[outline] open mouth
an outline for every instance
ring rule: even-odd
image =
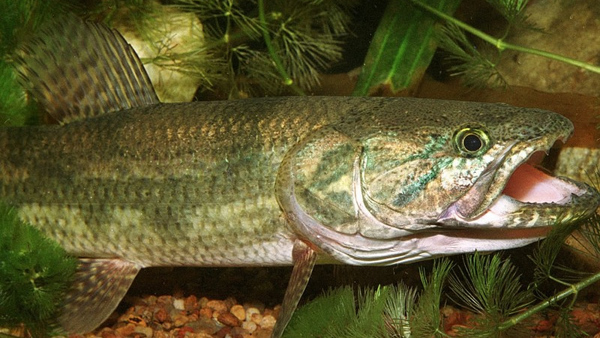
[[[439,220],[440,224],[464,227],[500,227],[513,229],[550,226],[559,221],[568,221],[591,214],[598,206],[600,202],[600,196],[596,190],[583,183],[576,182],[565,178],[552,176],[526,162],[532,153],[516,164],[498,163],[488,168],[495,175],[489,175],[486,181],[475,185],[472,190],[445,210],[440,216]],[[503,187],[497,176],[503,177],[506,182]],[[488,188],[487,194],[485,188]]]
[[[549,175],[527,163],[523,163],[512,174],[503,191],[502,194],[524,203],[546,203],[565,204],[569,203],[573,194],[578,195],[582,195],[586,191],[571,183]]]

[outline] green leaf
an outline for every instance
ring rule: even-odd
[[[405,90],[409,90],[419,82],[431,60],[435,51],[437,44],[434,33],[437,19],[430,14],[406,0],[396,0],[389,2],[383,17],[373,38],[355,89],[352,95],[359,96],[365,96],[385,87],[394,93]],[[460,3],[460,0],[426,0],[429,5],[443,12],[450,14],[454,12]]]

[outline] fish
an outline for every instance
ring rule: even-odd
[[[544,237],[556,223],[573,221],[594,213],[600,202],[599,192],[584,183],[552,176],[527,162],[534,154],[548,152],[556,141],[565,141],[574,132],[570,120],[550,111],[499,104],[408,98],[359,97],[281,97],[161,104],[138,56],[118,32],[103,25],[68,16],[44,26],[14,53],[14,65],[29,94],[58,124],[0,128],[0,200],[14,208],[19,217],[55,241],[79,261],[74,280],[63,301],[57,321],[68,333],[91,332],[115,310],[141,268],[163,266],[294,266],[272,337],[280,337],[298,304],[315,264],[388,265],[419,261],[441,256],[508,249],[528,245]]]

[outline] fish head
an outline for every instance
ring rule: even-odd
[[[573,124],[563,116],[545,110],[513,107],[503,104],[479,104],[466,110],[462,103],[448,103],[449,109],[437,114],[424,114],[420,117],[414,116],[412,128],[407,128],[400,121],[383,123],[390,128],[363,138],[360,185],[366,209],[373,217],[390,226],[400,228],[407,224],[414,227],[420,224],[442,227],[511,228],[525,228],[551,226],[559,219],[566,221],[591,213],[599,203],[598,193],[587,185],[564,178],[554,177],[526,162],[536,153],[547,153],[557,141],[565,142],[573,131]]]
[[[352,215],[339,222],[319,218],[315,208],[304,208],[311,203],[300,204],[304,211],[311,209],[300,221],[311,226],[299,227],[302,234],[312,231],[311,240],[337,259],[352,264],[389,264],[423,259],[436,256],[478,251],[488,251],[523,246],[544,237],[553,225],[559,222],[569,222],[591,214],[600,204],[600,194],[588,185],[565,178],[554,177],[528,163],[534,154],[546,154],[557,141],[564,142],[573,132],[573,124],[563,116],[546,110],[514,107],[503,104],[476,103],[428,100],[403,101],[409,108],[394,109],[392,100],[375,111],[359,110],[333,129],[354,142],[353,150],[346,150],[348,173],[347,195],[351,196],[352,205],[346,204]]]

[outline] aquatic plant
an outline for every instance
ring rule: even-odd
[[[66,291],[70,287],[77,263],[76,259],[70,256],[55,242],[47,238],[36,228],[21,221],[15,211],[4,204],[0,204],[0,327],[12,327],[24,324],[27,330],[34,336],[43,336],[55,329],[54,322],[59,310],[59,306]]]
[[[526,18],[523,12],[529,0],[487,0],[505,19],[507,23],[504,34],[498,38],[494,37],[459,20],[429,5],[425,1],[417,0],[408,0],[423,9],[446,21],[446,26],[440,30],[439,39],[440,47],[449,53],[449,59],[455,61],[453,66],[448,70],[454,75],[460,75],[466,85],[474,87],[499,86],[507,85],[496,67],[502,53],[507,50],[512,50],[544,57],[572,65],[591,72],[600,73],[600,67],[581,61],[546,51],[510,43],[505,40],[515,25],[526,25]],[[465,32],[469,33],[485,42],[490,46],[495,49],[496,53],[483,53],[466,37]]]

